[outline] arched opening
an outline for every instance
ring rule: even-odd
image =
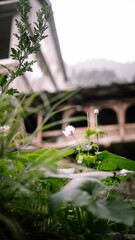
[[[103,108],[105,109],[101,109],[98,116],[98,121],[99,125],[107,125],[118,124],[116,112],[112,109],[110,108]]]
[[[131,105],[133,106],[129,106],[126,111],[125,118],[125,122],[128,123],[135,123],[135,105]]]
[[[70,122],[69,124],[74,126],[75,127],[87,127],[87,116],[85,112],[81,111],[77,112],[76,112],[69,117],[72,118],[73,118]]]
[[[43,128],[43,132],[49,131],[60,130],[62,128],[61,123],[62,116],[62,112],[56,114],[55,115],[48,119],[48,121],[44,123]],[[38,118],[37,113],[33,113],[29,115],[24,119],[24,121],[25,127],[28,134],[30,134],[34,133],[34,132],[37,128],[37,120]],[[42,138],[42,140],[52,142],[56,142],[57,140],[57,136],[53,136],[53,133],[52,136],[44,135]],[[44,115],[43,117],[43,122],[44,120]]]
[[[36,130],[37,126],[37,114],[31,113],[33,114],[28,115],[24,120],[24,123],[27,133],[29,133],[29,134],[34,132]]]
[[[48,128],[44,130],[46,131],[51,130],[58,130],[62,128],[62,123],[61,123],[63,112],[61,111],[57,113],[53,115],[53,116],[48,119],[49,120],[45,122],[44,126]]]

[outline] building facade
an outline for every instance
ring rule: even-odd
[[[60,91],[66,88],[67,82],[67,77],[64,64],[61,53],[57,33],[53,13],[49,20],[48,24],[48,28],[45,33],[49,36],[42,40],[40,50],[37,54],[33,54],[30,56],[30,60],[36,60],[36,62],[33,66],[33,72],[26,72],[23,76],[18,78],[13,82],[12,86],[18,89],[22,93],[27,93],[30,91],[39,92],[44,91],[53,92]],[[14,33],[17,33],[17,27],[14,19],[19,19],[20,15],[19,17],[17,10],[16,10],[19,0],[0,0],[0,64],[5,65],[10,68],[16,68],[17,62],[11,59],[10,55],[12,46],[14,49],[17,42],[16,36],[15,38]],[[29,31],[32,35],[32,31],[35,21],[36,23],[36,13],[42,6],[44,4],[51,6],[50,2],[47,0],[28,0],[32,8],[30,14],[28,23],[30,23]],[[0,74],[7,74],[6,70],[0,65]]]
[[[88,122],[87,120],[89,115],[89,125],[91,129],[95,129],[95,119],[94,110],[97,109],[99,110],[98,119],[98,128],[104,130],[107,134],[99,136],[100,149],[107,149],[113,152],[129,158],[135,159],[135,93],[135,83],[131,83],[129,84],[115,85],[104,87],[100,87],[80,89],[80,90],[71,96],[69,98],[64,104],[63,111],[58,112],[54,117],[54,118],[47,122],[47,124],[53,122],[51,121],[56,121],[55,127],[44,131],[39,131],[35,142],[38,147],[60,147],[72,146],[76,144],[76,140],[72,136],[66,137],[64,136],[63,131],[67,125],[73,125],[75,128],[75,137],[79,143],[84,143],[84,133],[88,126]],[[44,111],[38,113],[36,121],[38,127],[43,123],[45,115]],[[95,136],[91,141],[96,141]],[[57,123],[61,120],[63,121],[57,125]],[[74,120],[79,118],[81,120]]]

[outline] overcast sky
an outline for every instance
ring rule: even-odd
[[[95,58],[103,58],[120,62],[126,62],[135,61],[135,0],[49,0],[52,4],[57,31],[62,54],[64,61],[68,64],[75,64],[75,63]]]

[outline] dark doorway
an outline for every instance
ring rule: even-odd
[[[118,123],[117,118],[116,112],[112,109],[110,108],[103,108],[105,109],[101,109],[98,116],[98,121],[99,125],[109,125],[116,124]]]
[[[69,117],[72,118],[78,118],[75,120],[76,119],[71,120],[69,124],[74,126],[75,127],[87,127],[87,116],[85,112],[81,111],[77,112],[76,112]]]
[[[126,112],[125,121],[127,123],[135,123],[135,105],[133,105],[129,107],[128,108]]]

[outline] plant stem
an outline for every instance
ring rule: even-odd
[[[98,113],[96,113],[95,116],[95,127],[97,131],[98,128]],[[98,145],[97,152],[99,151],[99,135],[100,134],[96,133],[97,147]]]
[[[76,142],[77,142],[79,154],[80,154],[80,145],[78,141],[74,135],[75,134],[72,135]]]
[[[90,128],[90,116],[88,111],[87,113],[87,126],[89,130]],[[87,153],[89,157],[89,148],[91,143],[90,138],[90,137],[89,135],[88,142],[88,152]]]
[[[79,224],[80,228],[82,233],[84,233],[84,230],[82,221],[81,208],[79,207],[77,207],[76,210]]]

